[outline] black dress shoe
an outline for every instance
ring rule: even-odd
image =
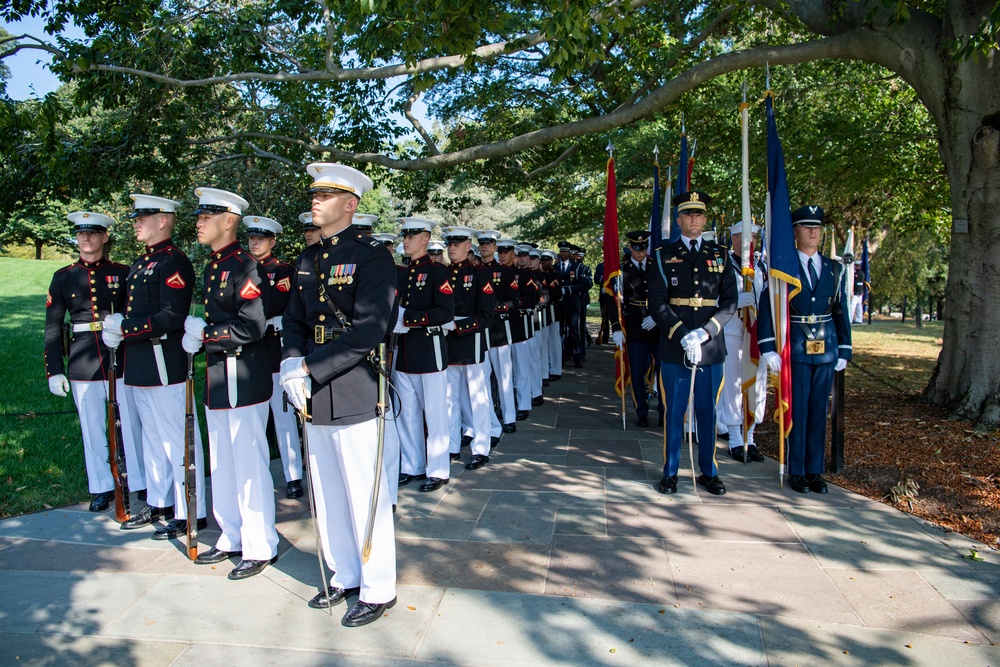
[[[360,593],[360,587],[345,589],[329,586],[328,589],[328,595],[321,591],[313,598],[308,602],[308,606],[315,609],[326,609],[341,604],[349,595],[356,595]]]
[[[725,486],[718,476],[709,477],[701,473],[697,479],[698,484],[705,487],[708,492],[714,495],[719,496],[725,495],[726,491]]]
[[[795,491],[801,493],[808,493],[811,491],[809,481],[803,476],[791,475],[789,478],[789,486]]]
[[[397,506],[396,504],[392,504],[392,512],[394,515],[397,511]]]
[[[731,441],[730,440],[730,436],[729,432],[723,433],[718,433],[717,431],[716,438],[717,440],[721,440],[727,442]]]
[[[449,455],[452,462],[460,460],[462,454],[458,453],[450,453]]]
[[[261,573],[269,565],[277,561],[277,556],[267,560],[248,560],[244,559],[229,573],[228,578],[231,580],[239,580],[251,577]]]
[[[541,395],[531,398],[531,405],[536,407],[542,405],[544,402],[544,396]]]
[[[550,382],[555,381],[561,380],[561,375],[551,375],[550,374],[549,379]]]
[[[440,478],[428,477],[423,484],[419,487],[419,491],[424,492],[431,492],[436,490],[449,483],[449,478]]]
[[[422,480],[427,478],[425,474],[412,475],[401,473],[398,480],[398,486],[404,486],[415,480]]]
[[[499,444],[501,440],[501,436],[491,436],[490,449],[491,454],[496,448]]]
[[[478,454],[473,456],[471,460],[465,465],[465,469],[469,470],[473,470],[481,468],[486,465],[489,461],[489,456],[479,455]]]
[[[173,519],[164,526],[158,528],[151,537],[151,539],[160,540],[174,539],[183,534],[186,534],[187,526],[187,520]],[[203,530],[207,528],[207,518],[199,518],[196,525],[198,530]]]
[[[808,483],[810,490],[815,493],[823,494],[828,493],[828,488],[826,483],[819,474],[813,474],[811,475],[806,475],[806,479]]]
[[[574,361],[574,367],[577,368],[582,368],[583,364],[583,362],[581,361]]]
[[[473,436],[464,435],[461,437],[460,448],[469,448],[474,439]]]
[[[121,529],[128,530],[135,529],[150,524],[156,518],[161,518],[169,519],[173,517],[173,508],[155,508],[149,505],[145,505],[139,512],[126,521],[121,524]]]
[[[728,449],[732,458],[737,461],[742,463],[746,463],[749,459],[744,457],[744,451],[742,447],[736,447]]]
[[[147,500],[147,493],[146,489],[142,489],[137,492],[137,496],[138,500],[142,502],[146,502]]]
[[[114,492],[112,491],[96,494],[93,498],[89,506],[89,510],[92,512],[102,512],[108,509],[112,500],[114,499]]]
[[[523,421],[527,419],[530,415],[530,411],[524,410],[520,410],[516,412],[516,421]]]
[[[543,378],[542,383],[543,388],[548,387],[549,385],[549,381],[548,379],[544,379]]]
[[[640,417],[642,418],[637,418],[637,419],[636,423],[638,427],[645,428],[649,426],[649,422],[647,417]]]
[[[677,490],[677,475],[671,476],[664,476],[657,485],[658,492],[662,494],[674,494]]]
[[[293,480],[288,482],[286,488],[286,498],[293,499],[301,498],[304,494],[304,491],[301,480]]]
[[[760,453],[756,445],[750,444],[747,448],[747,453],[750,461],[755,462],[764,462],[765,458],[763,454]]]
[[[392,600],[385,603],[368,603],[358,600],[354,605],[342,619],[342,625],[346,627],[359,627],[372,623],[381,617],[385,612],[396,604],[396,600],[395,596]]]
[[[507,424],[502,424],[502,432],[507,434],[516,432],[516,424],[512,423]]]
[[[195,560],[195,564],[216,564],[225,561],[232,557],[241,555],[239,551],[223,551],[213,547],[213,548],[198,555]]]

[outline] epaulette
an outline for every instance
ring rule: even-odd
[[[73,263],[73,264],[68,265],[59,269],[54,273],[58,274],[67,271],[79,265],[77,263]]]
[[[368,247],[375,248],[381,246],[382,244],[371,236],[363,234],[355,234],[355,240],[362,244]]]

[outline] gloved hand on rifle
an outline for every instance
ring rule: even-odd
[[[405,308],[400,306],[398,310],[398,316],[397,321],[392,333],[397,334],[404,334],[408,332],[408,327],[404,323]]]
[[[106,316],[102,333],[102,340],[107,347],[114,349],[118,347],[122,341],[123,335],[121,325],[123,320],[123,316],[117,313],[113,313]]]
[[[202,348],[203,332],[207,325],[204,319],[188,316],[185,320],[185,332],[182,338],[182,347],[188,354],[195,354]]]

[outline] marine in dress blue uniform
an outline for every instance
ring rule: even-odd
[[[487,230],[477,235],[483,259],[481,270],[485,272],[493,287],[495,302],[494,319],[490,329],[489,360],[492,372],[496,379],[500,409],[500,416],[494,415],[491,421],[491,438],[516,431],[516,408],[514,395],[512,350],[514,321],[519,317],[519,292],[515,274],[512,268],[498,261],[501,241],[499,231]],[[516,243],[508,238],[505,252],[512,257]]]
[[[545,325],[545,313],[550,299],[547,280],[541,267],[541,251],[532,243],[528,255],[528,268],[531,272],[533,281],[538,287],[538,301],[535,306],[530,321],[533,333],[531,341],[535,361],[531,365],[531,406],[540,406],[544,401],[543,391],[544,383],[548,375],[548,357],[543,352],[547,337],[543,329]]]
[[[821,227],[825,213],[819,206],[805,206],[792,213],[793,226],[800,262],[801,290],[791,298],[790,350],[792,391],[792,423],[788,439],[788,462],[789,484],[793,490],[803,493],[827,493],[827,487],[823,478],[828,408],[834,373],[843,371],[852,355],[851,328],[843,266],[818,253]],[[781,370],[781,358],[777,351],[770,301],[765,289],[758,321],[758,339],[763,361],[773,373]]]
[[[548,291],[548,301],[542,313],[543,351],[542,367],[543,375],[543,386],[547,386],[549,382],[561,380],[562,368],[562,343],[560,334],[558,313],[562,297],[562,291],[558,273],[555,268],[555,261],[558,255],[556,251],[546,249],[541,252],[542,279]]]
[[[78,261],[55,272],[47,292],[44,344],[44,361],[50,392],[63,398],[71,392],[80,421],[89,491],[94,495],[89,510],[96,512],[107,510],[114,497],[114,483],[109,462],[106,403],[108,386],[109,352],[101,337],[105,317],[114,312],[122,312],[125,307],[127,266],[109,261],[103,257],[108,238],[107,231],[114,221],[108,216],[98,213],[80,211],[67,216],[73,224],[80,255]],[[117,386],[130,491],[141,491],[145,488],[142,464],[141,434],[136,417],[132,392],[119,376]],[[64,327],[69,341],[68,360],[64,366],[63,353]]]
[[[318,226],[313,223],[312,216],[312,211],[301,213],[298,217],[301,224],[301,229],[307,247],[320,242],[321,236]]]
[[[533,317],[540,298],[540,288],[528,264],[531,247],[526,244],[518,244],[515,248],[516,259],[513,268],[519,296],[519,317],[512,328],[514,336],[513,355],[513,372],[517,420],[526,420],[529,416],[532,405],[533,377],[533,368],[537,361],[532,338],[534,334]]]
[[[351,223],[361,197],[373,184],[364,173],[341,164],[313,163],[306,168],[315,180],[311,186],[313,219],[323,230],[321,243],[308,247],[296,261],[292,295],[284,316],[282,384],[296,408],[311,413],[313,419],[305,426],[309,439],[310,471],[324,558],[333,572],[328,591],[322,591],[308,603],[313,608],[327,608],[326,594],[335,606],[354,594],[359,598],[342,619],[342,625],[354,627],[377,621],[396,601],[396,560],[389,486],[383,474],[376,485],[378,382],[370,357],[394,323],[396,273],[390,253],[377,241],[356,231]],[[365,562],[362,555],[372,501],[375,505],[370,558]]]
[[[436,490],[450,481],[449,432],[447,393],[448,347],[445,340],[446,331],[454,329],[455,303],[450,269],[442,264],[432,261],[427,252],[431,231],[437,225],[433,221],[417,218],[401,218],[404,252],[411,260],[399,273],[399,309],[394,331],[398,336],[398,351],[395,361],[396,383],[402,408],[397,425],[400,435],[401,457],[400,486],[417,479],[425,479],[419,490],[427,492]]]
[[[187,520],[184,490],[185,381],[187,376],[187,355],[181,345],[185,318],[189,312],[195,280],[194,270],[188,257],[172,244],[171,236],[176,220],[177,201],[144,194],[131,194],[135,209],[130,215],[137,240],[147,247],[131,266],[126,281],[128,300],[124,315],[117,313],[107,316],[102,338],[109,347],[123,346],[119,353],[124,359],[125,383],[132,388],[143,437],[143,452],[148,504],[122,525],[122,529],[134,529],[149,524],[157,517],[176,517],[153,533],[152,539],[169,539],[177,536]],[[196,425],[195,467],[196,471],[197,519],[203,525],[206,514],[203,452],[199,430]]]
[[[620,347],[623,339],[627,349],[633,395],[636,407],[636,422],[639,427],[649,427],[649,393],[647,387],[647,377],[652,367],[654,387],[659,385],[659,348],[661,333],[650,313],[648,294],[648,273],[649,265],[647,254],[650,232],[637,230],[626,233],[632,251],[631,258],[623,263],[621,268],[623,297],[622,310],[623,327],[619,320],[617,307],[613,304],[607,309],[613,341]],[[664,426],[664,402],[661,395],[657,405],[659,426]]]
[[[203,272],[205,318],[187,317],[182,345],[188,354],[196,354],[204,347],[206,354],[206,380],[204,398],[211,464],[213,512],[222,532],[212,549],[197,556],[196,564],[215,564],[238,554],[242,559],[228,575],[233,581],[257,575],[276,559],[278,538],[275,526],[275,507],[266,436],[267,410],[272,391],[271,383],[261,380],[270,376],[270,363],[264,341],[268,290],[255,259],[236,242],[237,229],[248,202],[237,194],[212,188],[195,189],[200,202],[196,210],[198,241],[212,249]]]
[[[657,487],[661,493],[675,493],[676,489],[683,425],[691,384],[691,366],[697,366],[694,381],[694,409],[698,432],[698,462],[701,472],[696,481],[714,495],[723,495],[726,488],[719,478],[715,458],[716,401],[722,379],[726,349],[722,330],[737,308],[738,291],[728,252],[723,246],[701,239],[709,196],[696,190],[673,197],[672,203],[677,207],[682,236],[675,242],[656,250],[649,271],[649,311],[660,331],[661,384],[666,405],[665,458],[663,477]]]
[[[270,363],[272,383],[272,394],[269,402],[277,447],[282,462],[287,498],[293,499],[303,497],[301,448],[294,411],[288,410],[284,402],[284,393],[280,383],[282,317],[291,295],[291,281],[294,270],[291,265],[276,258],[273,254],[278,235],[283,231],[283,227],[278,221],[261,216],[244,216],[243,222],[247,229],[248,251],[260,265],[259,270],[268,295],[266,301],[266,326],[264,341]]]
[[[493,405],[487,357],[490,329],[494,317],[495,301],[493,286],[488,274],[467,260],[474,231],[466,227],[447,227],[441,231],[451,263],[451,284],[454,291],[454,329],[447,334],[448,356],[447,383],[450,432],[449,449],[451,453],[459,452],[462,435],[462,412],[467,413],[472,430],[471,457],[465,467],[470,470],[481,468],[488,463],[491,449],[491,414]]]

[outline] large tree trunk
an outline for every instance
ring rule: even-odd
[[[35,253],[35,260],[42,260],[42,249],[45,241],[38,239],[34,239]]]
[[[944,342],[935,371],[925,393],[931,402],[949,409],[954,416],[992,424],[1000,424],[1000,261],[1000,131],[983,123],[987,116],[997,113],[999,81],[992,67],[992,58],[980,56],[979,64],[966,63],[958,67],[950,91],[947,117],[938,120],[942,138],[942,149],[952,190],[953,224],[944,317]],[[979,76],[968,76],[973,70]]]

